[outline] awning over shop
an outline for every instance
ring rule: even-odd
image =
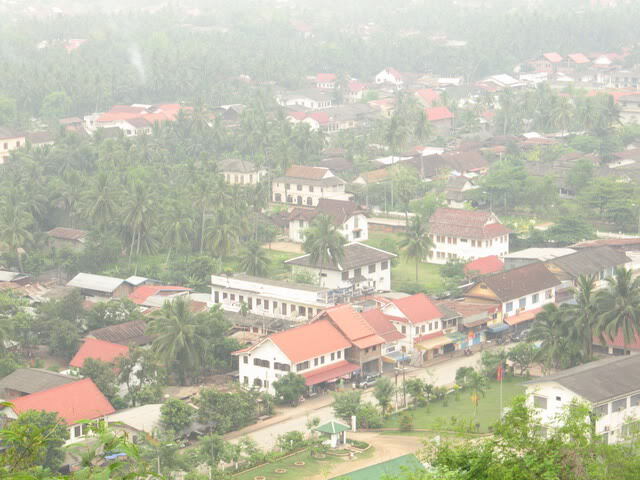
[[[441,347],[454,342],[452,339],[445,335],[444,335],[424,340],[416,344],[415,347],[421,350],[429,350]]]
[[[454,343],[462,342],[468,339],[468,336],[462,333],[458,332],[448,333],[447,335],[452,341]]]
[[[508,325],[504,323],[499,323],[501,324],[489,325],[486,329],[491,333],[498,333],[503,332],[509,329],[509,325]]]
[[[474,315],[463,320],[463,326],[469,328],[480,326],[486,324],[490,320],[490,316],[485,312],[478,315]]]
[[[526,321],[533,320],[538,313],[542,311],[542,308],[539,308],[524,312],[519,314],[511,316],[506,317],[505,320],[506,323],[512,326],[519,324]]]
[[[387,354],[383,357],[383,361],[387,363],[394,363],[406,361],[410,359],[410,357],[407,353],[400,351],[394,351],[396,352],[391,352]]]
[[[345,360],[343,360],[334,364],[302,374],[305,379],[306,386],[310,386],[329,381],[333,381],[352,373],[360,369],[358,365],[349,362]]]

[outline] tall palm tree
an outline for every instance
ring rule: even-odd
[[[193,224],[192,220],[176,200],[168,210],[167,216],[163,219],[163,237],[164,243],[168,248],[167,258],[166,262],[168,263],[172,251],[178,250],[188,244]]]
[[[572,331],[577,341],[583,345],[584,356],[587,361],[592,358],[593,350],[593,339],[598,321],[598,306],[596,292],[596,282],[595,277],[581,275],[577,281],[577,288],[575,291],[576,304],[569,307],[569,311],[573,325]]]
[[[7,203],[0,213],[0,243],[4,244],[9,248],[14,251],[18,248],[23,247],[33,238],[30,229],[32,222],[31,215],[18,204],[11,204]]]
[[[633,278],[631,270],[619,266],[615,271],[614,276],[606,279],[607,283],[607,289],[599,292],[597,296],[597,300],[600,317],[596,330],[602,341],[607,337],[613,340],[621,331],[623,335],[624,348],[635,339],[636,335],[640,334],[640,278]]]
[[[324,266],[332,262],[338,265],[344,261],[344,245],[347,241],[338,231],[331,218],[325,214],[321,214],[315,218],[305,233],[305,240],[303,244],[303,250],[310,255],[311,264],[319,265],[320,275],[321,277]]]
[[[116,206],[117,192],[113,184],[111,177],[103,171],[98,174],[90,188],[84,195],[84,203],[86,207],[85,215],[100,229],[107,223],[113,219],[116,211]]]
[[[214,220],[207,227],[205,231],[205,239],[217,257],[227,257],[231,255],[238,244],[240,240],[240,229],[241,223],[239,219],[234,216],[232,211],[228,208],[219,208],[214,216]]]
[[[548,304],[543,307],[543,311],[538,314],[529,334],[527,338],[532,341],[540,341],[541,345],[538,354],[538,358],[547,369],[567,367],[575,363],[580,354],[582,345],[571,338],[570,333],[572,322],[567,306],[558,307],[554,304]]]
[[[265,276],[267,273],[270,261],[265,250],[261,246],[258,242],[250,242],[241,253],[239,265],[240,269],[251,275],[260,276]]]
[[[131,259],[134,249],[134,244],[136,247],[136,255],[139,255],[143,236],[147,235],[149,231],[153,212],[153,204],[152,193],[147,183],[139,182],[132,182],[129,186],[126,205],[125,205],[123,222],[131,235],[131,240],[129,258]]]
[[[400,248],[404,251],[407,257],[415,260],[415,280],[418,281],[418,274],[420,262],[427,257],[434,244],[428,234],[426,226],[424,221],[420,215],[415,215],[410,222],[407,231],[403,233],[403,238],[399,244]]]
[[[201,314],[195,314],[190,311],[188,301],[183,298],[178,298],[172,301],[165,302],[161,309],[153,314],[148,326],[149,333],[156,336],[153,342],[152,347],[166,366],[174,365],[179,375],[181,384],[185,385],[187,378],[192,378],[195,372],[199,371],[202,357],[205,347],[202,336],[198,334],[198,327],[201,322]]]

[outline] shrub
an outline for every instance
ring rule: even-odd
[[[403,431],[411,431],[413,428],[413,417],[409,415],[406,414],[401,417],[400,422],[400,430]]]

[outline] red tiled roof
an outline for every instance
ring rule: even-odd
[[[190,288],[179,286],[167,286],[147,285],[143,285],[136,288],[128,297],[130,300],[139,305],[143,305],[144,303],[149,297],[158,295],[165,296],[171,295],[176,293],[192,291]]]
[[[562,56],[559,54],[555,52],[549,52],[551,53],[547,53],[543,54],[543,57],[552,63],[558,63],[562,61]]]
[[[294,364],[329,353],[351,347],[351,343],[327,320],[323,320],[300,326],[274,334],[268,337]]]
[[[423,293],[419,293],[404,298],[390,300],[404,315],[410,323],[416,324],[421,323],[442,317],[442,313],[438,309],[431,299]]]
[[[329,170],[327,168],[298,165],[293,165],[286,171],[285,175],[286,177],[319,180],[323,179],[326,174]]]
[[[509,229],[500,223],[496,223],[492,218],[492,213],[487,211],[478,211],[448,208],[438,208],[429,220],[429,230],[431,234],[440,235],[448,235],[465,238],[476,239],[488,239],[511,233]]]
[[[327,309],[324,312],[338,328],[346,338],[359,348],[368,348],[374,345],[379,345],[385,343],[384,339],[377,334],[374,328],[370,326],[362,315],[358,312],[349,304],[345,304]]]
[[[325,112],[312,112],[308,114],[308,117],[313,119],[317,121],[319,124],[324,125],[328,124],[330,119],[329,114]]]
[[[479,258],[467,263],[464,267],[464,271],[467,275],[471,272],[475,272],[476,274],[483,275],[500,271],[504,268],[504,264],[500,258],[495,255]]]
[[[420,99],[428,105],[431,105],[440,98],[440,93],[432,89],[418,89],[415,93]]]
[[[69,364],[72,367],[80,368],[83,366],[86,359],[91,358],[109,363],[115,361],[118,357],[128,355],[129,349],[127,346],[113,343],[93,338],[86,338],[83,344],[72,359]]]
[[[100,391],[91,379],[86,378],[81,380],[56,387],[14,399],[11,408],[18,414],[31,410],[54,412],[58,414],[68,425],[72,425],[82,420],[91,420],[103,417],[115,412],[114,408]]]
[[[358,82],[353,81],[349,82],[348,87],[351,92],[356,92],[361,91],[366,89],[366,84]]]
[[[380,336],[387,342],[395,341],[404,338],[404,335],[396,329],[391,321],[389,316],[383,314],[381,310],[377,309],[372,309],[361,313],[365,320],[376,332]]]
[[[316,76],[316,81],[320,83],[330,82],[336,80],[337,76],[335,73],[318,73]]]
[[[590,63],[590,61],[584,54],[580,53],[575,53],[573,54],[569,54],[568,57],[570,59],[575,63],[578,64],[583,64]]]
[[[300,111],[291,111],[286,115],[300,121],[304,120],[307,116],[308,115],[304,112]]]
[[[440,106],[442,107],[438,107],[426,108],[425,110],[428,120],[432,122],[437,121],[449,119],[453,119],[454,117],[453,113],[445,106]]]
[[[399,71],[394,68],[386,68],[387,72],[396,78],[396,80],[401,80],[403,79],[403,75]]]
[[[344,360],[342,361],[301,374],[305,379],[306,386],[310,386],[327,381],[334,380],[356,371],[361,368],[357,365]]]
[[[434,338],[440,337],[444,335],[444,332],[442,330],[431,333],[422,335],[414,339],[414,343],[420,343],[420,342]]]
[[[621,349],[625,348],[631,350],[640,350],[640,336],[636,333],[634,337],[633,341],[625,346],[624,335],[621,328],[613,339],[605,335],[605,345],[612,347]],[[603,345],[602,342],[598,336],[593,336],[593,343],[596,345]]]

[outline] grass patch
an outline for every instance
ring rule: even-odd
[[[268,480],[278,479],[283,480],[297,480],[310,477],[324,472],[328,473],[335,464],[343,461],[343,459],[327,455],[325,459],[316,459],[311,457],[309,451],[305,451],[289,457],[240,474],[232,478],[235,480],[252,480],[257,476],[264,476]],[[275,469],[285,469],[286,473],[275,473]],[[301,461],[306,463],[302,466],[296,466],[295,463]]]
[[[415,280],[415,261],[406,258],[400,251],[398,246],[403,237],[399,234],[380,232],[369,232],[369,239],[366,243],[374,247],[392,251],[394,253],[399,254],[399,257],[392,262],[392,289],[399,291],[414,291],[416,286],[426,289],[429,292],[441,292],[444,288],[444,284],[439,265],[421,262],[418,267],[418,281]]]
[[[454,394],[449,395],[448,405],[444,406],[442,401],[433,402],[427,407],[419,408],[388,417],[382,427],[400,429],[400,419],[402,415],[407,414],[413,417],[413,428],[440,430],[457,430],[451,419],[455,417],[457,422],[466,421],[480,424],[480,432],[485,433],[489,431],[489,427],[499,420],[500,401],[499,397],[500,393],[499,383],[494,380],[490,384],[484,397],[481,397],[478,406],[477,419],[474,419],[474,407],[470,398],[471,392],[462,390],[457,401]],[[524,379],[517,377],[506,377],[503,383],[503,406],[508,406],[513,398],[524,393],[525,389],[521,384]]]

